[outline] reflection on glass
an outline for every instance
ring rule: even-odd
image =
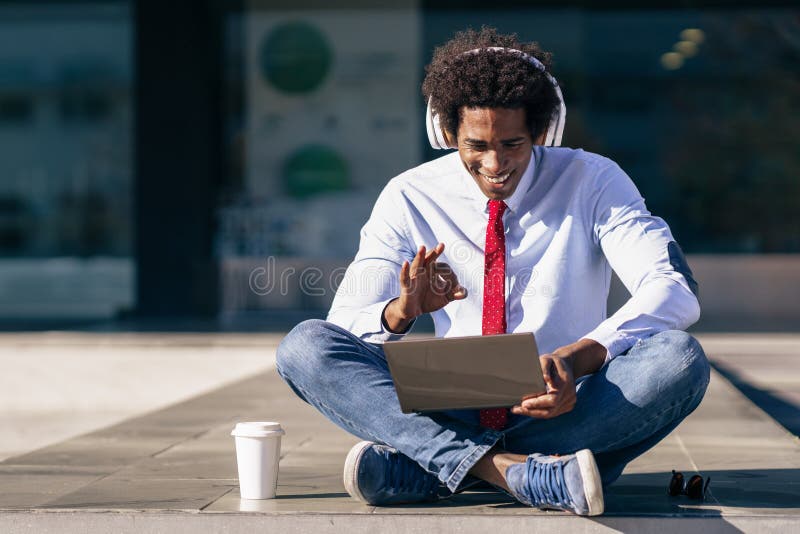
[[[347,264],[357,248],[358,233],[380,190],[392,176],[441,153],[425,152],[419,76],[433,49],[460,29],[488,24],[535,41],[554,53],[554,71],[563,87],[570,111],[563,144],[609,155],[634,179],[652,211],[666,219],[687,253],[743,253],[800,252],[800,188],[798,151],[800,99],[796,76],[800,25],[797,10],[719,10],[703,14],[695,10],[465,9],[459,10],[409,9],[398,12],[371,10],[280,11],[259,8],[246,11],[241,22],[243,111],[228,122],[238,126],[230,136],[231,152],[242,177],[221,202],[218,250],[224,265],[240,265],[239,278],[246,278],[270,258],[277,276],[319,263],[327,272]],[[279,297],[242,292],[227,303],[234,309],[326,307],[326,300],[288,289]]]
[[[680,53],[674,52],[669,52],[661,55],[661,63],[664,68],[668,70],[674,70],[678,69],[682,66],[684,62],[684,58]]]
[[[0,317],[105,317],[132,303],[131,145],[131,54],[129,5],[123,2],[72,5],[7,2],[0,5]]]
[[[217,247],[225,271],[226,258],[249,257],[256,266],[273,256],[280,257],[281,272],[295,270],[299,273],[306,264],[323,265],[327,271],[347,264],[356,251],[360,227],[364,224],[380,190],[392,177],[420,161],[419,73],[420,13],[407,9],[251,10],[243,23],[244,98],[242,186],[225,200],[220,209]],[[261,295],[261,302],[271,306],[304,307],[312,295],[297,293],[296,298],[271,294]],[[325,296],[314,301],[325,308],[333,294],[328,287]]]

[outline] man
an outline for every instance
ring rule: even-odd
[[[364,440],[353,448],[345,461],[344,486],[353,497],[374,505],[432,501],[484,480],[530,506],[568,510],[581,516],[603,513],[603,487],[617,479],[626,464],[659,442],[700,404],[709,379],[709,367],[699,343],[682,331],[700,316],[695,281],[665,222],[649,213],[632,181],[611,160],[579,150],[540,145],[558,145],[565,112],[557,83],[545,70],[550,58],[536,46],[486,28],[461,33],[436,51],[422,88],[429,105],[428,126],[432,144],[459,150],[405,172],[387,183],[362,231],[360,247],[338,290],[327,321],[305,321],[292,330],[278,349],[277,370],[295,392],[339,426]],[[437,336],[535,332],[548,393],[525,399],[509,410],[460,410],[423,415],[402,414],[382,349],[383,341],[401,339],[421,313],[432,313]],[[606,301],[612,267],[633,295],[618,312],[606,319]]]

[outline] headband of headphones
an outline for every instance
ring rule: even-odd
[[[480,49],[476,49],[465,52],[461,55],[476,54],[482,50],[503,51],[515,54],[528,61],[538,69],[543,72],[554,86],[559,102],[558,116],[550,120],[544,146],[560,146],[564,129],[566,114],[566,109],[561,91],[556,79],[547,72],[544,65],[536,58],[519,50],[500,47],[488,47]],[[429,142],[434,149],[446,149],[457,148],[448,144],[441,126],[438,113],[433,113],[432,106],[432,98],[428,99],[426,114],[426,128]]]

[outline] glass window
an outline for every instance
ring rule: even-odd
[[[0,2],[0,320],[105,318],[133,305],[132,216],[132,94],[131,16],[129,2],[114,1],[90,3],[56,3]]]
[[[325,310],[330,302],[330,283],[357,251],[359,232],[381,188],[396,174],[443,153],[428,148],[422,119],[424,108],[419,88],[424,67],[435,48],[459,30],[486,24],[537,42],[554,54],[554,74],[562,84],[568,109],[564,145],[597,152],[616,160],[637,184],[652,212],[666,219],[686,253],[800,253],[800,149],[800,93],[797,80],[800,13],[795,9],[587,9],[575,6],[531,8],[473,7],[434,9],[442,2],[399,2],[406,7],[393,9],[354,8],[352,2],[339,2],[322,9],[279,9],[254,1],[229,21],[228,63],[237,67],[229,73],[227,123],[229,175],[220,205],[217,249],[225,273],[223,305],[226,310],[310,308]],[[309,292],[298,276],[311,265],[322,267],[325,298]],[[271,271],[281,281],[269,295],[260,293],[253,276]]]

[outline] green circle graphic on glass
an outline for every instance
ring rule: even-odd
[[[324,146],[311,144],[300,148],[289,156],[283,165],[282,174],[286,191],[291,196],[297,198],[306,198],[319,193],[348,190],[350,186],[348,166],[343,157],[333,149]]]
[[[292,94],[303,94],[316,90],[322,83],[330,71],[333,60],[333,51],[325,36],[317,27],[304,22],[297,21],[279,24],[268,34],[262,43],[260,51],[260,64],[263,75],[269,84],[281,91]]]

